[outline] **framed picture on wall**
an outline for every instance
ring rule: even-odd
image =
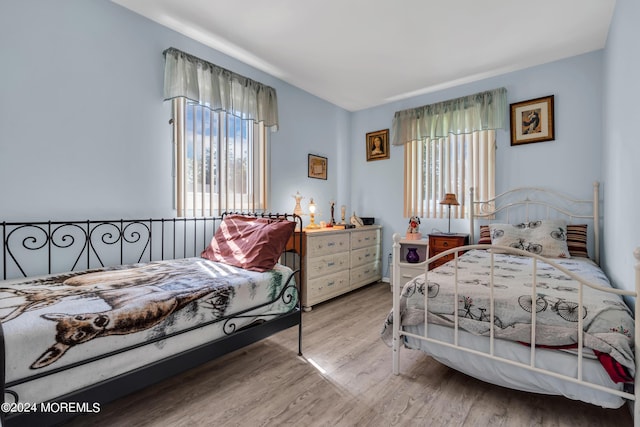
[[[554,95],[544,97],[511,104],[510,105],[511,146],[517,145],[554,140]]]
[[[366,143],[367,161],[380,160],[390,158],[389,147],[389,129],[366,133]]]
[[[327,163],[328,161],[326,157],[310,154],[308,156],[308,177],[313,178],[327,180]]]

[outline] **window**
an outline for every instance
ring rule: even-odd
[[[450,134],[446,137],[430,139],[415,140],[405,144],[405,155],[404,214],[406,218],[415,215],[422,217],[441,218],[447,215],[446,207],[439,203],[447,193],[455,193],[461,206],[451,206],[451,217],[456,218],[465,218],[468,214],[469,189],[473,186],[476,200],[488,200],[495,195],[495,154],[496,144],[495,130],[482,130],[458,135]]]
[[[173,115],[174,166],[176,210],[178,216],[216,216],[226,211],[254,211],[266,209],[268,184],[266,127],[277,131],[278,122],[277,95],[275,89],[246,77],[174,48],[168,48],[163,53],[165,58],[164,101],[172,101]]]
[[[257,123],[252,120],[244,120],[223,111],[214,111],[200,104],[179,97],[173,99],[175,166],[175,191],[177,216],[211,216],[218,215],[226,211],[251,211],[266,209],[267,169],[266,149],[267,145],[264,122]]]
[[[452,208],[452,217],[463,218],[469,214],[469,191],[474,188],[474,199],[487,201],[493,198],[495,193],[495,169],[496,129],[505,129],[505,113],[507,109],[506,88],[499,88],[458,98],[395,112],[393,122],[392,145],[405,145],[404,216],[409,217],[415,215],[422,217],[444,217],[444,208],[439,202],[448,193],[455,193],[461,206]]]

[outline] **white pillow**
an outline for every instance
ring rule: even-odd
[[[493,245],[498,245],[512,247],[525,250],[545,257],[570,258],[570,254],[568,248],[566,239],[567,233],[566,221],[562,220],[542,220],[512,225],[510,224],[490,224],[490,229],[491,241]]]

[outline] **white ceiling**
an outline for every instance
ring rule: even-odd
[[[616,0],[540,0],[530,1],[498,0],[324,0],[112,0],[118,4],[345,109],[355,111],[416,95],[604,48]]]

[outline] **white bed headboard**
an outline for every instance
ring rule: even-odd
[[[490,222],[495,220],[510,223],[526,222],[536,219],[563,218],[569,223],[586,222],[588,226],[590,240],[593,244],[591,253],[595,262],[599,264],[599,249],[600,245],[599,230],[600,225],[599,216],[599,182],[595,181],[593,185],[593,198],[589,200],[576,199],[560,193],[554,190],[534,187],[525,187],[515,188],[500,194],[489,200],[475,200],[472,187],[470,193],[471,206],[470,213],[470,244],[476,244],[476,232],[479,236],[479,227],[476,223],[481,220]]]

